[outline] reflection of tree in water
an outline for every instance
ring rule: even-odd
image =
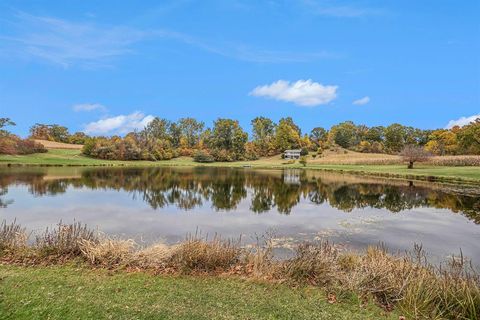
[[[305,171],[268,171],[242,170],[226,168],[108,168],[86,169],[81,172],[81,178],[71,178],[44,179],[44,172],[0,171],[0,196],[4,196],[9,185],[16,184],[27,184],[31,193],[37,196],[62,194],[70,187],[97,190],[123,190],[131,193],[134,198],[139,197],[155,209],[171,205],[186,210],[190,210],[210,202],[213,209],[225,211],[236,209],[241,201],[250,197],[250,210],[256,213],[266,212],[276,208],[279,213],[288,214],[303,198],[319,205],[324,203],[348,213],[357,208],[384,208],[392,212],[397,212],[418,207],[448,208],[454,212],[460,212],[476,223],[480,223],[480,197],[416,186],[370,182],[348,182],[338,179],[324,179],[316,177],[307,178]],[[0,197],[0,206],[9,205]]]
[[[9,205],[13,203],[13,200],[11,199],[4,199],[3,196],[5,196],[8,192],[8,188],[0,186],[0,208],[5,208]]]

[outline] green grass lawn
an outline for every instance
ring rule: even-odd
[[[238,167],[249,166],[259,168],[304,168],[297,162],[294,164],[286,164],[284,160],[271,158],[252,161],[245,161],[202,164],[194,162],[191,158],[186,157],[182,157],[170,160],[153,162],[151,161],[114,161],[95,159],[83,156],[79,150],[58,150],[52,149],[45,153],[20,156],[0,155],[0,165],[14,164],[23,165],[66,165],[97,166],[101,165],[112,166],[207,166]],[[422,165],[415,165],[415,169],[407,169],[405,165],[353,165],[341,164],[337,165],[323,164],[307,164],[307,169],[314,169],[355,172],[369,174],[377,174],[386,176],[390,176],[417,178],[434,177],[440,180],[480,182],[480,167],[453,167]]]
[[[432,166],[419,164],[413,169],[409,169],[404,165],[315,165],[309,166],[309,168],[339,171],[339,170],[355,172],[372,173],[383,174],[388,175],[388,174],[404,176],[417,176],[453,179],[480,181],[480,167],[468,166],[461,167],[459,166],[454,167],[440,166]]]
[[[326,297],[318,288],[291,288],[287,286],[256,282],[233,278],[180,276],[155,276],[142,273],[110,273],[104,270],[92,270],[70,266],[39,267],[0,266],[0,319],[350,319],[398,319],[398,315],[386,313],[374,305],[362,307],[357,299],[352,298],[332,304],[328,303]]]

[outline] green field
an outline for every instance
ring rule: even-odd
[[[229,162],[202,164],[194,162],[191,158],[186,157],[182,157],[170,160],[160,161],[155,162],[149,161],[115,161],[96,159],[83,156],[78,150],[61,150],[52,149],[45,153],[21,156],[0,155],[0,165],[31,165],[86,166],[211,166],[234,167],[277,168],[303,168],[299,163],[289,164],[279,158],[272,158],[249,161]],[[440,180],[462,182],[480,182],[480,168],[472,166],[457,166],[453,167],[424,165],[416,165],[414,169],[407,169],[405,165],[374,165],[324,164],[309,163],[305,168],[312,169],[338,171],[343,171],[373,175],[390,176],[399,178],[428,179],[434,178]]]
[[[279,285],[256,282],[233,278],[178,276],[156,276],[143,273],[110,272],[103,270],[90,270],[71,266],[39,267],[0,266],[0,319],[398,319],[398,315],[386,313],[378,307],[371,305],[364,308],[356,298],[349,298],[334,304],[328,303],[326,297],[319,289],[309,288],[291,288],[285,285]]]

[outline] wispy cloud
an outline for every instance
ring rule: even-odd
[[[269,85],[258,86],[250,92],[250,95],[255,96],[272,98],[272,99],[291,102],[300,106],[304,106],[311,107],[324,104],[327,104],[336,98],[338,86],[320,84],[309,79],[310,80],[299,80],[293,83],[283,80],[279,80]]]
[[[476,114],[468,117],[461,117],[458,119],[449,121],[445,128],[449,129],[455,126],[459,126],[461,127],[469,124],[477,119],[480,119],[480,114]]]
[[[86,65],[102,63],[111,58],[127,54],[132,52],[131,45],[144,39],[149,35],[142,31],[126,27],[115,27],[99,26],[89,22],[78,23],[55,18],[36,16],[24,13],[18,13],[15,22],[17,34],[13,35],[0,35],[0,39],[10,44],[14,52],[42,59],[67,67],[73,64],[81,64]]]
[[[257,48],[242,44],[234,43],[211,43],[186,34],[164,29],[149,30],[123,26],[113,26],[96,24],[90,20],[80,22],[76,22],[50,17],[36,16],[22,12],[15,15],[15,20],[11,23],[14,27],[14,33],[0,32],[0,51],[9,52],[13,57],[21,56],[45,60],[62,66],[66,68],[75,65],[91,67],[110,65],[111,59],[136,52],[134,46],[143,41],[173,40],[201,50],[233,59],[251,62],[273,63],[302,62],[328,58],[338,58],[340,55],[322,50],[311,52],[291,52]]]
[[[135,112],[128,115],[120,115],[103,119],[90,123],[85,126],[84,132],[88,134],[95,135],[118,134],[124,134],[136,130],[141,130],[149,123],[155,118],[151,115],[146,116],[140,112]]]
[[[230,58],[249,62],[268,63],[304,62],[322,59],[341,58],[341,54],[334,53],[323,50],[315,52],[293,52],[274,50],[256,48],[243,44],[234,43],[212,44],[209,43],[186,34],[170,31],[162,30],[158,30],[154,33],[160,37],[174,39],[184,43],[208,52]]]
[[[84,104],[79,104],[72,106],[72,108],[75,112],[88,111],[100,110],[101,111],[106,111],[107,109],[106,107],[100,104],[96,103],[86,103]]]
[[[386,11],[383,9],[367,7],[362,7],[355,5],[348,4],[344,4],[340,1],[318,0],[303,0],[302,3],[308,7],[309,12],[319,15],[325,16],[329,16],[343,18],[354,18],[367,16],[374,15],[378,15],[382,14]]]
[[[367,96],[364,97],[356,100],[355,100],[351,103],[354,105],[364,105],[369,103],[370,102],[370,98]]]

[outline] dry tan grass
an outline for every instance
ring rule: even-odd
[[[127,264],[132,260],[135,247],[135,242],[130,239],[124,240],[111,238],[104,236],[100,240],[96,241],[85,239],[80,240],[80,249],[84,257],[92,264],[111,268],[116,267],[122,264]]]
[[[83,147],[83,145],[73,144],[63,143],[52,141],[36,139],[34,139],[34,141],[41,144],[47,149],[58,149],[77,150],[81,150]]]
[[[162,270],[168,268],[169,261],[171,261],[172,257],[176,250],[177,246],[170,246],[160,243],[159,243],[143,248],[138,251],[134,253],[134,265],[137,267],[158,270]]]
[[[25,228],[22,227],[14,221],[8,225],[4,219],[0,225],[0,256],[3,251],[8,251],[26,247],[27,243],[28,235]]]
[[[343,150],[345,151],[340,153],[334,152],[325,152],[322,156],[318,156],[313,160],[310,156],[308,160],[310,164],[349,164],[353,165],[358,164],[369,165],[367,164],[376,165],[399,164],[403,163],[401,157],[394,155],[383,154],[367,153],[360,153],[351,151]]]
[[[217,237],[210,241],[196,237],[189,237],[186,241],[178,245],[173,251],[171,258],[171,265],[183,273],[202,272],[210,272],[225,271],[229,269],[234,265],[240,262],[243,251],[237,243]]]
[[[430,159],[426,163],[433,165],[440,166],[480,166],[480,156],[474,155],[459,155],[457,156],[435,156]]]
[[[78,256],[82,253],[81,244],[85,241],[89,241],[93,243],[98,243],[98,237],[96,232],[78,222],[74,222],[73,224],[64,224],[61,222],[54,228],[48,228],[41,234],[36,236],[35,244],[35,248],[41,256]]]
[[[337,151],[325,151],[321,156],[317,156],[314,160],[310,155],[308,159],[309,164],[335,164],[358,165],[388,165],[403,164],[404,162],[400,156],[396,155],[369,153],[361,153],[342,149]],[[480,156],[472,155],[456,155],[458,156],[449,155],[447,156],[436,156],[432,157],[425,162],[425,164],[437,166],[480,166]]]

